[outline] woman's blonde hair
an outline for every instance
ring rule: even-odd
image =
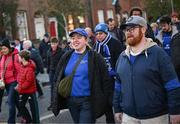
[[[158,27],[158,24],[156,23],[151,23],[150,27],[151,25],[151,28],[156,27]]]

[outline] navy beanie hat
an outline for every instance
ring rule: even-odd
[[[107,34],[108,32],[108,25],[104,23],[100,23],[98,24],[97,24],[94,31],[95,31],[95,33],[99,32],[103,32]]]
[[[10,43],[11,42],[7,39],[5,39],[0,42],[0,46],[4,46],[8,48],[11,48]]]

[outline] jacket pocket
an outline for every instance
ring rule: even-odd
[[[148,100],[149,98],[148,102],[148,106],[152,108],[156,108],[163,105],[164,103],[165,105],[165,95],[164,95],[161,93],[156,91],[148,90],[147,89]]]

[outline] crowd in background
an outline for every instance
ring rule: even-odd
[[[173,13],[170,15],[163,15],[157,21],[150,24],[142,17],[142,12],[141,8],[136,7],[131,9],[129,17],[124,23],[118,26],[115,20],[110,18],[104,23],[99,23],[92,30],[90,27],[82,28],[77,28],[69,33],[69,39],[61,41],[55,37],[50,37],[48,33],[44,34],[44,38],[36,49],[31,40],[25,39],[21,42],[18,38],[13,42],[7,39],[0,40],[0,79],[5,82],[5,86],[0,88],[0,111],[2,110],[1,105],[4,92],[6,89],[9,114],[7,123],[16,123],[16,109],[21,119],[21,123],[40,123],[39,116],[39,110],[36,92],[38,92],[38,98],[43,98],[44,94],[36,75],[45,71],[49,74],[50,94],[50,103],[47,110],[51,110],[56,117],[62,109],[68,108],[75,123],[95,123],[97,118],[105,114],[107,123],[115,123],[115,120],[124,124],[168,124],[170,119],[170,123],[177,124],[180,122],[180,85],[179,81],[180,77],[180,22],[178,18],[178,13]],[[66,77],[73,75],[71,82],[71,91],[68,97],[62,97],[63,94],[59,94],[58,89],[61,81]],[[30,113],[26,105],[27,101],[30,105]]]

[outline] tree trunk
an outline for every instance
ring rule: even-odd
[[[0,38],[5,38],[6,34],[5,36],[5,31],[3,19],[3,14],[4,13],[0,12],[0,17],[1,15],[0,20]]]
[[[16,37],[17,35],[17,31],[16,18],[16,13],[13,13],[11,16],[11,20],[12,34],[12,38],[14,39],[18,38]]]

